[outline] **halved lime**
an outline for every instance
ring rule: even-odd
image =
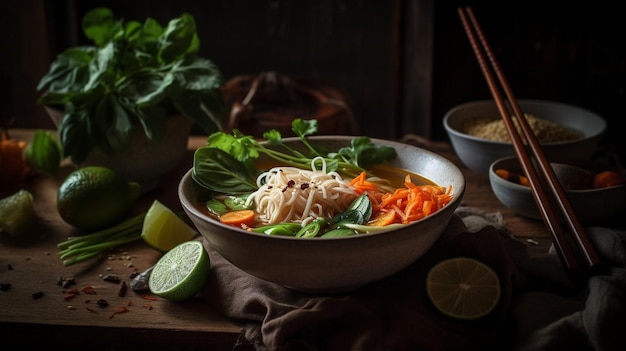
[[[182,243],[190,240],[198,233],[186,223],[177,215],[167,207],[157,200],[155,200],[147,212],[144,221],[141,236],[144,241],[155,249],[165,252]]]
[[[500,279],[494,270],[480,261],[466,257],[456,257],[441,261],[429,270],[426,281],[426,289],[429,298],[436,308],[447,316],[459,319],[476,319],[487,315],[496,307],[500,299],[501,291]]]
[[[4,232],[11,237],[17,237],[22,235],[34,221],[36,217],[33,205],[33,196],[29,191],[22,189],[11,195],[0,200],[0,232]]]
[[[200,241],[193,240],[182,243],[165,253],[158,261],[155,265],[149,279],[148,284],[150,291],[156,295],[174,301],[182,301],[190,299],[199,292],[206,283],[210,270],[210,260],[208,254]]]

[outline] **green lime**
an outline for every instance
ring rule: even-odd
[[[200,241],[192,240],[178,245],[167,252],[161,257],[155,265],[150,275],[148,285],[151,292],[156,295],[174,301],[182,301],[190,299],[199,292],[206,283],[210,270],[210,260],[207,252]]]
[[[141,237],[145,242],[154,248],[163,252],[167,252],[177,245],[190,240],[198,233],[186,223],[177,215],[167,207],[157,200],[155,200],[147,212],[144,219]]]
[[[457,257],[442,261],[432,267],[427,276],[426,287],[428,297],[437,309],[448,316],[459,319],[477,319],[489,314],[496,306],[500,300],[501,286],[499,278],[495,271],[481,262],[471,258],[463,257]]]
[[[64,221],[73,226],[85,232],[92,232],[110,227],[122,221],[129,213],[140,194],[141,190],[140,183],[130,182],[116,172],[106,167],[90,166],[77,169],[68,175],[59,188],[57,196],[57,210]]]
[[[35,220],[36,216],[33,205],[33,195],[28,191],[22,189],[11,195],[0,200],[0,231],[5,233],[12,237],[17,237],[24,233],[33,222]]]

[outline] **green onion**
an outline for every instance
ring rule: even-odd
[[[112,227],[82,236],[70,237],[66,240],[56,245],[60,250],[58,253],[63,262],[64,266],[72,265],[94,257],[111,248],[139,240],[141,236],[144,218],[147,212],[144,212]]]

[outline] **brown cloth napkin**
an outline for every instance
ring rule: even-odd
[[[573,345],[577,349],[614,350],[610,345],[598,344],[594,340],[618,336],[603,328],[605,313],[611,312],[606,304],[612,304],[618,315],[608,322],[624,322],[624,276],[591,278],[588,289],[572,284],[567,279],[554,255],[537,259],[528,257],[525,245],[507,233],[498,214],[486,213],[461,206],[443,235],[423,257],[401,272],[357,290],[337,295],[313,295],[297,292],[252,276],[235,267],[209,248],[212,265],[212,273],[204,293],[214,308],[229,317],[242,322],[245,326],[233,351],[250,350],[321,350],[434,350],[554,350]],[[456,256],[472,257],[489,265],[499,274],[502,284],[502,298],[495,311],[485,318],[474,321],[461,321],[448,318],[434,309],[425,293],[425,276],[430,268],[443,259]],[[617,287],[613,279],[622,284],[621,290],[608,292],[599,286]],[[599,326],[593,329],[587,325],[590,321]]]

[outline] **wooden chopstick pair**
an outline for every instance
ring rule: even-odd
[[[529,178],[534,197],[545,224],[551,232],[556,249],[565,267],[572,270],[577,270],[581,268],[579,260],[582,259],[587,268],[594,268],[600,264],[599,259],[582,226],[576,216],[562,187],[541,148],[510,88],[489,45],[482,32],[481,28],[470,7],[458,9],[459,15],[481,69],[485,77],[504,123],[511,138],[515,151],[523,170]],[[544,179],[540,179],[539,175],[519,133],[512,119],[505,102],[500,93],[496,82],[485,58],[486,54],[504,92],[528,144],[534,156],[535,161],[543,175]],[[543,184],[545,180],[554,198],[548,197]],[[561,212],[559,217],[553,207],[555,202]],[[564,221],[569,230],[569,236],[565,231],[563,227]],[[481,44],[485,54],[481,50]]]

